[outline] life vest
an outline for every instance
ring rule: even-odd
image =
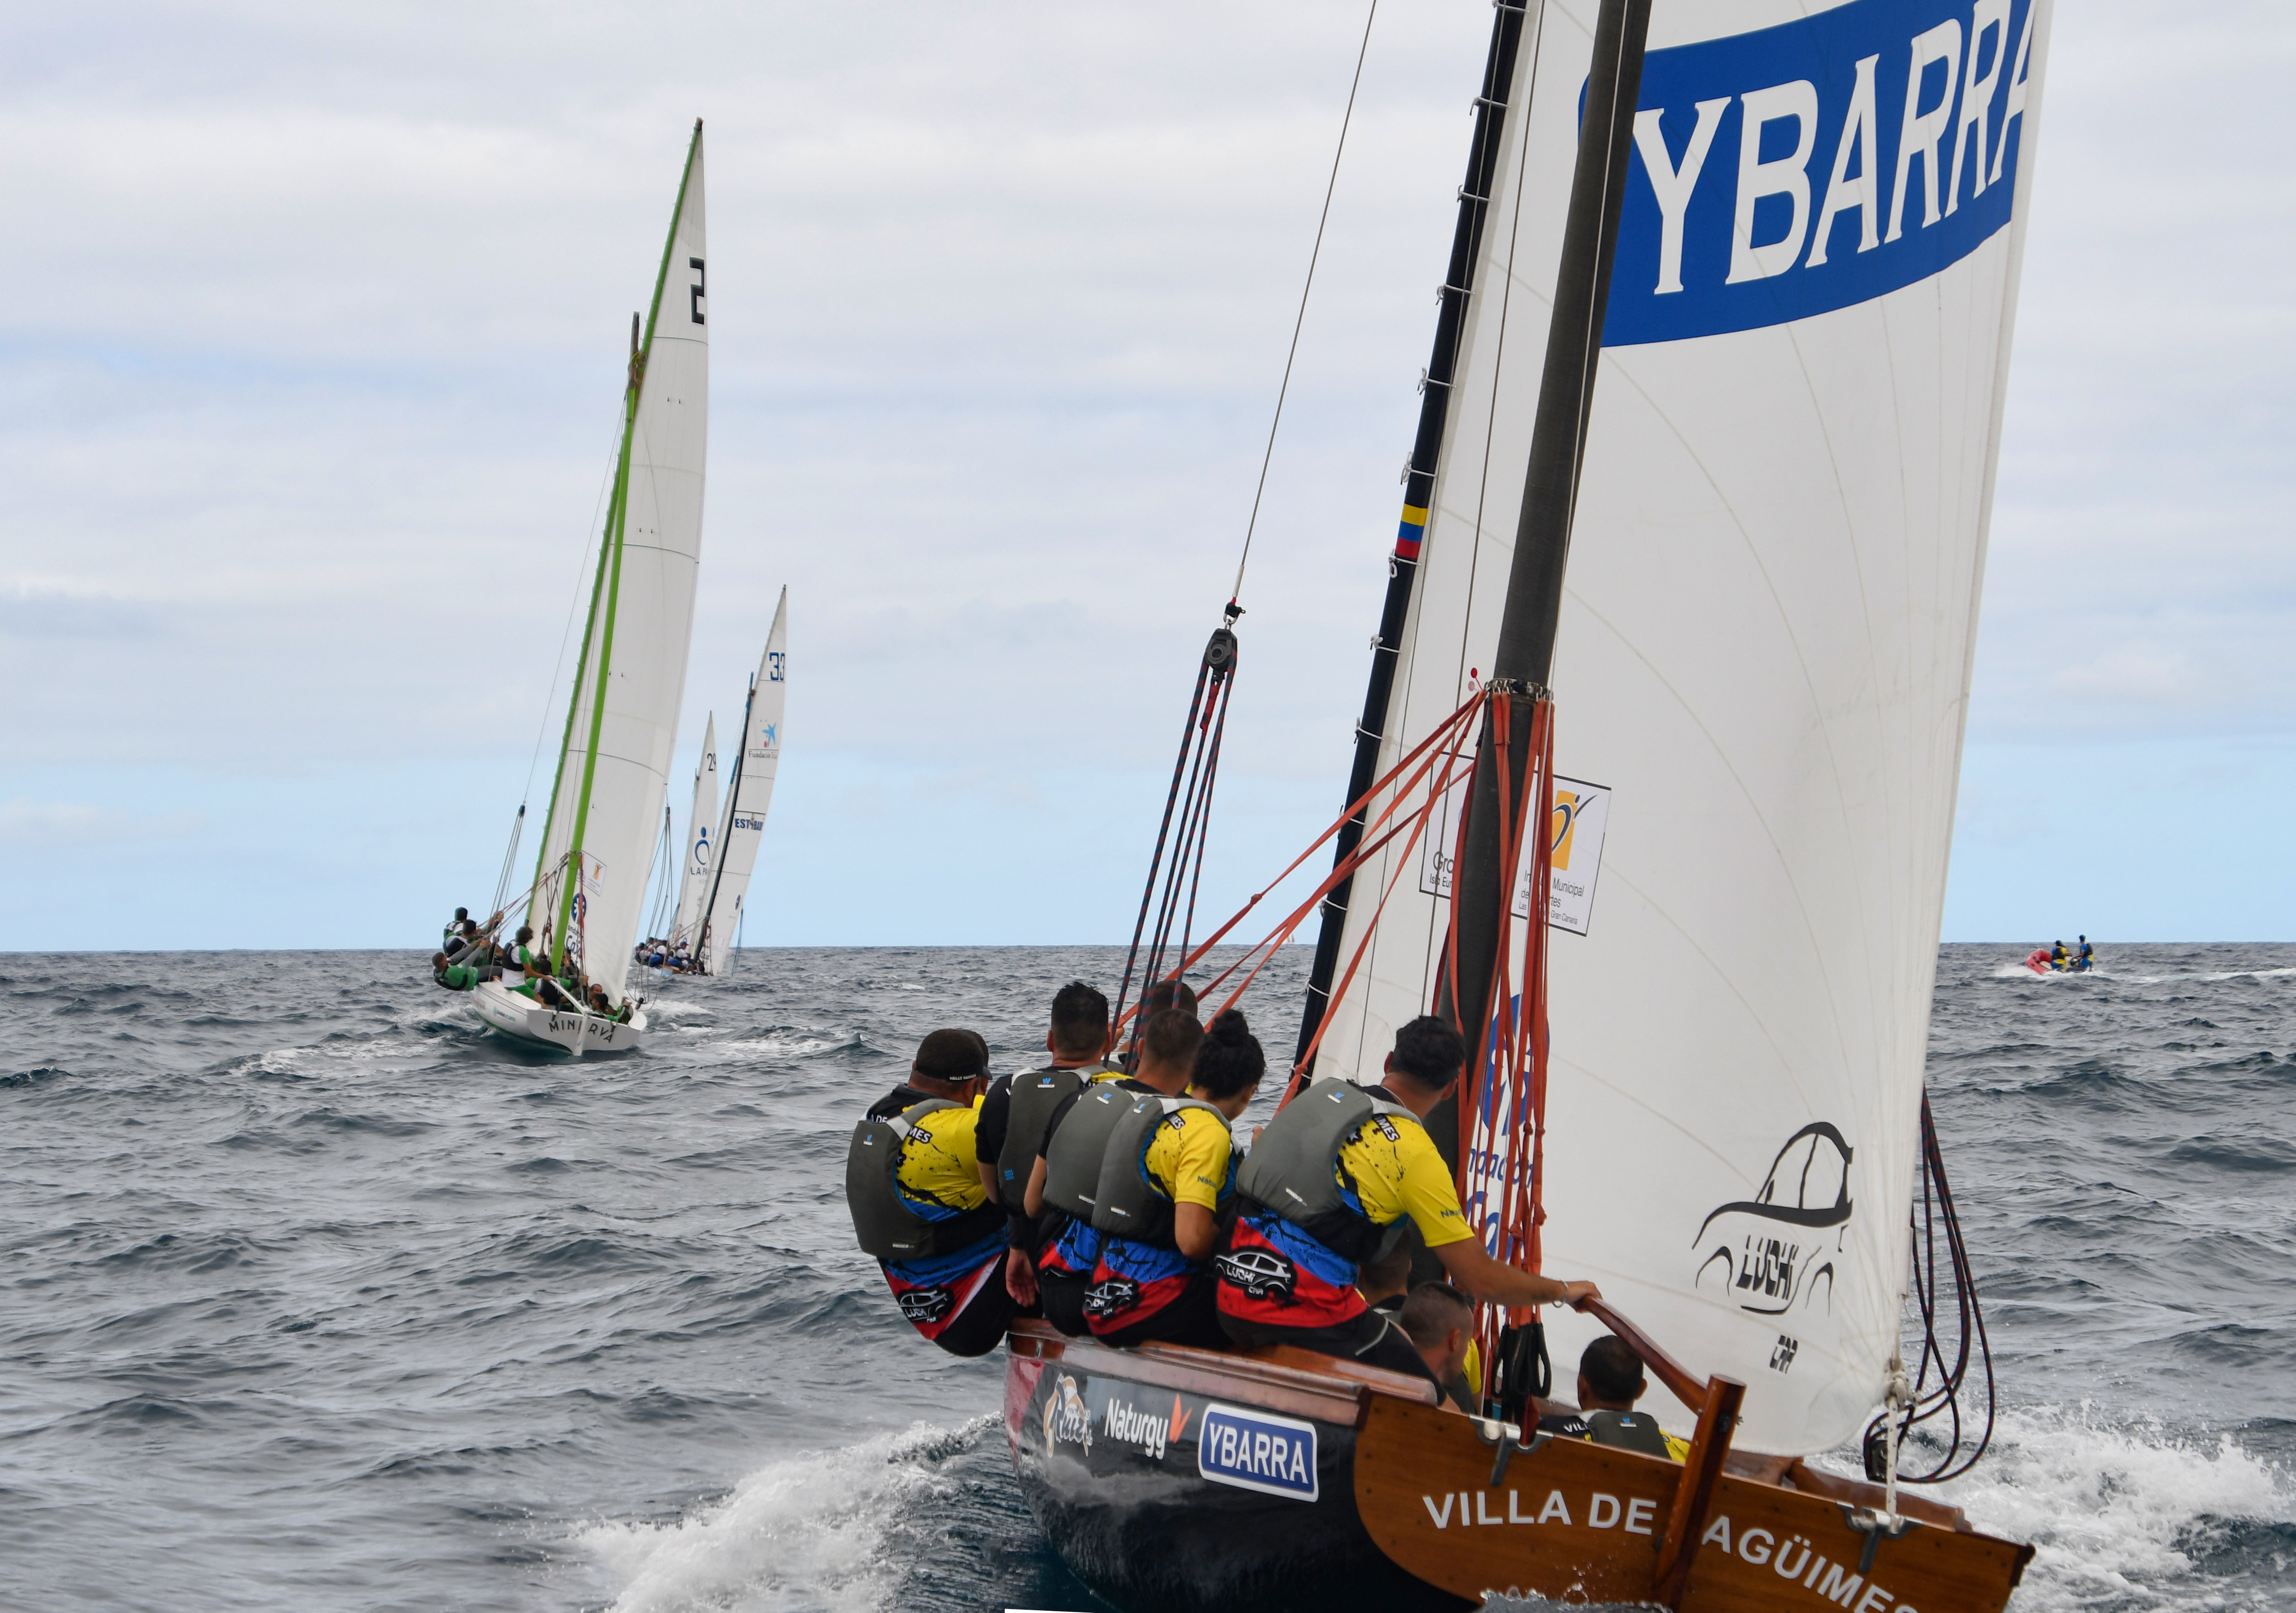
[[[1088,1066],[1071,1068],[1051,1067],[1023,1072],[1012,1077],[1005,1137],[996,1163],[996,1196],[1010,1211],[1020,1211],[1037,1153],[1042,1152],[1053,1113],[1065,1099],[1092,1083],[1095,1075],[1110,1069],[1103,1060]]]
[[[1375,1224],[1347,1202],[1336,1177],[1341,1146],[1366,1121],[1398,1117],[1414,1126],[1420,1122],[1406,1107],[1378,1098],[1353,1082],[1336,1078],[1311,1083],[1283,1108],[1263,1130],[1239,1170],[1239,1194],[1292,1223],[1341,1257],[1359,1265],[1390,1250],[1402,1235],[1406,1217],[1387,1227]]]
[[[1582,1413],[1587,1429],[1587,1437],[1595,1444],[1634,1451],[1663,1458],[1672,1458],[1666,1437],[1653,1418],[1641,1412],[1622,1412],[1608,1410],[1598,1410]]]
[[[940,1221],[929,1220],[912,1208],[899,1190],[898,1174],[906,1142],[918,1122],[931,1114],[966,1107],[946,1100],[928,1099],[889,1118],[865,1118],[857,1126],[849,1149],[846,1194],[858,1243],[865,1252],[885,1262],[911,1262],[955,1252],[979,1241],[1004,1223],[1004,1214],[994,1203]]]
[[[1108,1081],[1085,1087],[1044,1148],[1046,1168],[1044,1203],[1084,1221],[1093,1222],[1110,1140],[1137,1099],[1154,1100],[1158,1094],[1136,1093]]]
[[[472,990],[479,982],[479,974],[476,969],[462,963],[448,963],[436,977],[440,984],[449,990],[463,992]]]
[[[1201,1100],[1134,1093],[1132,1106],[1115,1122],[1105,1146],[1090,1216],[1096,1230],[1164,1249],[1174,1248],[1175,1202],[1151,1180],[1144,1159],[1160,1127],[1170,1117],[1188,1109],[1210,1111],[1224,1127],[1228,1122],[1216,1107]],[[1063,1136],[1075,1118],[1074,1111],[1062,1127]]]

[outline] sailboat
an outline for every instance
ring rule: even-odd
[[[707,719],[702,751],[697,764],[681,872],[673,876],[676,894],[674,913],[668,925],[652,930],[647,942],[641,943],[637,962],[647,962],[655,955],[676,956],[688,947],[696,929],[695,919],[713,874],[718,838],[718,767],[713,711]]]
[[[715,865],[699,894],[690,937],[695,972],[708,977],[731,974],[749,888],[778,771],[787,693],[787,587],[783,588],[746,700],[742,741],[726,794]]]
[[[1999,1610],[2032,1553],[1910,1492],[1906,1439],[1931,1356],[1907,1363],[1907,1297],[1920,1276],[1914,1192],[1935,1161],[1923,1087],[1928,1023],[2052,0],[1499,0],[1332,877],[1327,880],[1295,1080],[1374,1082],[1398,1026],[1434,1011],[1478,1046],[1456,1109],[1430,1117],[1484,1244],[1498,1259],[1600,1283],[1587,1313],[1483,1314],[1483,1416],[1439,1410],[1432,1384],[1296,1350],[1113,1349],[1023,1321],[1008,1339],[1007,1431],[1023,1491],[1053,1546],[1119,1607],[1456,1606],[1485,1594],[1705,1609]],[[1538,1431],[1538,1355],[1568,1364],[1599,1331],[1625,1339],[1660,1386],[1644,1407],[1690,1444],[1681,1462]],[[1811,1464],[1866,1431],[1867,1482]]]
[[[759,663],[745,698],[742,740],[725,797],[722,819],[717,806],[713,715],[703,765],[709,774],[707,788],[698,773],[683,889],[668,954],[688,961],[681,972],[704,976],[730,975],[756,859],[778,769],[787,690],[786,587],[779,598]]]
[[[701,534],[708,410],[708,318],[703,150],[700,121],[696,121],[649,310],[634,327],[613,483],[534,881],[528,894],[527,918],[552,960],[603,990],[611,1013],[545,1003],[504,979],[480,982],[472,994],[473,1010],[488,1027],[518,1042],[579,1053],[632,1051],[643,1044],[647,1019],[625,992],[642,919],[686,673]]]

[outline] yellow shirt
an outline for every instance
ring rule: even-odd
[[[1151,1140],[1144,1157],[1145,1168],[1152,1181],[1176,1204],[1195,1204],[1217,1213],[1220,1191],[1226,1183],[1232,1149],[1232,1134],[1219,1116],[1200,1109],[1183,1109],[1166,1118]]]
[[[1426,1247],[1435,1249],[1470,1236],[1450,1171],[1422,1125],[1408,1116],[1378,1116],[1365,1123],[1340,1150],[1336,1174],[1341,1187],[1353,1189],[1368,1219],[1383,1227],[1407,1215],[1417,1225]]]
[[[978,1168],[976,1133],[982,1099],[977,1096],[969,1108],[940,1110],[922,1117],[905,1141],[897,1178],[901,1191],[913,1198],[960,1211],[977,1209],[988,1201]]]

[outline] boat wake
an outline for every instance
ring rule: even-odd
[[[840,1449],[778,1460],[739,1480],[730,1494],[667,1523],[601,1523],[581,1533],[577,1541],[621,1588],[611,1606],[615,1613],[777,1613],[801,1609],[857,1612],[890,1606],[927,1551],[946,1508],[965,1488],[963,1478],[947,1470],[951,1460],[970,1451],[997,1426],[997,1417],[983,1415],[951,1430],[922,1423]]]
[[[1980,1531],[2035,1543],[2037,1553],[2011,1606],[2013,1613],[2127,1613],[2169,1607],[2246,1609],[2285,1605],[2286,1590],[2256,1584],[2279,1578],[2296,1564],[2296,1496],[2281,1468],[2225,1435],[2186,1438],[2157,1423],[2114,1423],[2084,1404],[2074,1408],[2004,1410],[1993,1446],[1974,1473],[1929,1493],[1964,1507]]]

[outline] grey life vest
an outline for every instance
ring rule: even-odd
[[[1155,1100],[1157,1094],[1131,1091],[1114,1082],[1100,1082],[1084,1089],[1044,1147],[1046,1172],[1043,1202],[1085,1221],[1093,1219],[1110,1137],[1137,1099]]]
[[[1608,1410],[1598,1410],[1584,1413],[1590,1440],[1595,1444],[1630,1450],[1663,1458],[1671,1458],[1664,1436],[1654,1419],[1641,1412],[1624,1413]]]
[[[1406,1108],[1373,1096],[1368,1090],[1345,1079],[1328,1079],[1310,1083],[1267,1125],[1240,1168],[1237,1189],[1243,1197],[1290,1221],[1344,1259],[1360,1265],[1390,1251],[1404,1234],[1402,1221],[1389,1226],[1376,1224],[1348,1204],[1335,1178],[1341,1146],[1365,1123],[1378,1120],[1420,1124]]]
[[[1062,1101],[1093,1081],[1095,1076],[1111,1068],[1103,1061],[1072,1069],[1051,1067],[1015,1074],[1012,1078],[1006,1134],[995,1167],[997,1197],[1009,1211],[1021,1212],[1036,1158],[1043,1150],[1052,1115]]]
[[[1116,1122],[1105,1146],[1090,1219],[1097,1230],[1160,1248],[1173,1248],[1175,1201],[1152,1183],[1144,1158],[1158,1131],[1167,1119],[1185,1109],[1210,1111],[1225,1128],[1227,1120],[1213,1105],[1197,1099],[1134,1093],[1134,1103]]]
[[[849,1150],[846,1191],[858,1243],[865,1252],[882,1261],[908,1262],[953,1252],[981,1240],[1003,1223],[1003,1214],[992,1204],[937,1222],[919,1215],[900,1194],[898,1171],[906,1142],[919,1122],[938,1112],[964,1107],[945,1100],[928,1099],[890,1118],[865,1118],[856,1128]]]

